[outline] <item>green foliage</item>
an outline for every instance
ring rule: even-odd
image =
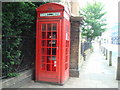
[[[3,32],[5,35],[6,36],[14,36],[23,34],[23,36],[26,31],[27,33],[30,32],[31,26],[33,25],[35,18],[35,8],[37,7],[32,7],[32,5],[28,3],[20,2],[16,2],[18,3],[3,3],[3,15],[2,20],[3,18],[2,22],[3,20],[3,30],[4,28]]]
[[[7,76],[10,77],[14,77],[20,75],[17,73],[8,73]]]
[[[36,8],[40,5],[45,3],[40,3],[37,5],[35,5],[39,3],[26,2],[6,2],[2,3],[2,34],[3,42],[2,55],[3,53],[2,69],[7,71],[8,72],[7,76],[15,76],[19,75],[13,72],[17,71],[17,68],[20,64],[22,55],[22,51],[21,47],[22,41],[23,40],[22,36],[29,37],[35,37],[36,23]]]
[[[84,17],[84,22],[83,20],[84,24],[82,27],[82,35],[87,37],[87,39],[91,40],[98,36],[100,36],[102,32],[104,32],[106,30],[105,25],[106,25],[105,21],[106,21],[105,17],[104,17],[106,13],[104,10],[104,5],[103,7],[102,3],[98,2],[93,2],[95,3],[87,3],[87,6],[83,8],[82,9],[80,13],[80,15]]]

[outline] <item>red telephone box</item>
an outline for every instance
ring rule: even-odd
[[[70,50],[70,14],[69,9],[64,6],[60,4],[54,3],[48,3],[43,5],[42,5],[36,9],[37,13],[37,17],[36,40],[36,81],[54,82],[60,84],[64,84],[64,83],[69,77],[69,68]]]

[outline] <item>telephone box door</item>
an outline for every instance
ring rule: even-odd
[[[59,39],[59,34],[58,34],[60,31],[58,27],[60,23],[59,21],[53,21],[52,19],[52,22],[40,21],[38,23],[38,28],[37,26],[38,30],[38,45],[39,45],[37,51],[38,49],[37,61],[38,59],[37,70],[37,79],[41,81],[54,82],[60,82],[60,72],[59,55],[58,57],[59,53],[59,42],[60,44]]]

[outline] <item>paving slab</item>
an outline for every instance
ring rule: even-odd
[[[80,75],[79,78],[71,77],[70,78],[63,86],[55,85],[48,83],[37,83],[33,81],[32,81],[29,83],[28,83],[22,87],[20,88],[118,88],[118,81],[116,79],[116,68],[113,66],[109,66],[108,64],[108,60],[105,60],[105,58],[101,52],[100,52],[98,44],[94,44],[93,47],[94,45],[94,52],[90,55],[86,61],[84,61],[82,68],[80,71]]]

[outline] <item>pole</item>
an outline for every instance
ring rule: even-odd
[[[119,80],[120,80],[120,57],[118,57],[117,70],[117,75],[116,79]]]
[[[109,66],[112,66],[112,51],[109,51]]]
[[[107,59],[108,54],[108,50],[106,48],[106,61],[108,58]]]

